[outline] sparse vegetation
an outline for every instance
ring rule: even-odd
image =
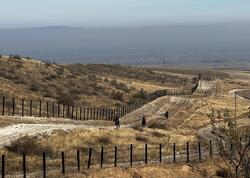
[[[216,137],[216,145],[218,145],[220,156],[218,159],[216,158],[213,159],[214,163],[222,170],[218,173],[227,177],[237,178],[242,177],[249,178],[250,172],[250,141],[248,137],[250,132],[249,128],[245,127],[238,128],[236,123],[237,123],[236,119],[231,116],[228,110],[225,110],[223,114],[219,110],[215,111],[212,107],[211,112],[208,116],[210,117],[211,124],[213,129],[212,132]],[[223,120],[223,124],[216,125],[216,122],[219,122]]]
[[[28,88],[32,91],[36,91],[35,92],[39,91],[41,87],[39,83],[33,82],[30,86],[30,88]]]
[[[26,136],[24,136],[14,141],[10,144],[7,146],[5,146],[6,149],[10,151],[18,154],[33,155],[40,155],[45,152],[49,155],[51,155],[53,154],[53,150],[50,147],[39,144],[37,138]]]

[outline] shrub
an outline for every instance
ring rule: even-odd
[[[123,93],[122,93],[118,91],[117,92],[113,91],[111,94],[112,98],[116,100],[123,101]]]
[[[57,75],[63,75],[64,73],[64,68],[60,67],[62,68],[60,68],[56,71]]]
[[[17,55],[13,55],[12,57],[13,59],[22,60],[21,56]]]
[[[3,57],[0,53],[0,58],[2,58]]]
[[[74,100],[72,96],[65,95],[61,95],[57,97],[57,101],[61,104],[63,104],[73,106],[74,104]]]
[[[216,175],[220,177],[229,177],[230,175],[229,171],[225,169],[221,169],[216,171]]]
[[[138,98],[142,99],[146,98],[147,95],[146,90],[145,92],[142,88],[141,90],[134,94],[133,97],[134,98]]]
[[[45,154],[51,155],[53,154],[53,150],[49,147],[48,146],[44,146],[38,143],[36,139],[36,138],[28,136],[24,136],[12,142],[9,146],[5,146],[6,149],[10,151],[18,154],[35,155],[40,155],[43,153],[47,153]]]
[[[135,139],[138,141],[146,143],[148,140],[146,137],[140,135],[136,135]]]
[[[32,83],[29,88],[31,91],[39,91],[41,87],[40,84],[36,83]]]
[[[98,138],[97,142],[101,143],[102,144],[108,144],[112,143],[112,142],[111,138],[107,136],[103,136],[103,137]]]
[[[166,135],[162,133],[160,133],[156,131],[155,131],[151,133],[153,136],[158,137],[165,137]]]

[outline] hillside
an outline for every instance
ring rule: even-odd
[[[85,106],[94,106],[99,107],[103,106],[107,107],[118,106],[122,104],[128,103],[140,98],[144,97],[146,93],[149,93],[160,89],[171,88],[190,87],[195,81],[195,75],[175,75],[165,72],[161,72],[157,69],[131,67],[116,65],[86,65],[78,64],[62,65],[54,63],[43,62],[29,58],[25,58],[18,56],[1,56],[0,61],[0,79],[1,83],[0,90],[0,94],[8,96],[13,96],[20,98],[47,100],[53,100],[61,103],[73,105],[75,104]]]

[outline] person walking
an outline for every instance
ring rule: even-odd
[[[116,116],[113,121],[114,121],[116,127],[119,128],[120,126],[119,116],[117,114]]]
[[[145,127],[146,123],[146,119],[144,115],[142,118],[142,122],[141,123],[142,127]]]
[[[165,116],[167,120],[169,116],[169,115],[168,111],[166,111]]]

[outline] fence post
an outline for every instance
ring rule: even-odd
[[[74,119],[74,106],[72,106],[72,119]]]
[[[83,109],[83,120],[87,119],[86,118],[85,113],[86,113],[86,109],[84,107]]]
[[[26,178],[26,156],[27,155],[23,154],[23,177]]]
[[[52,115],[54,118],[54,101],[52,104]]]
[[[92,148],[90,148],[89,151],[88,165],[88,170],[90,168],[91,160],[92,152]]]
[[[47,109],[47,118],[49,118],[49,105],[48,101],[46,105]]]
[[[60,104],[58,102],[58,119],[60,116]]]
[[[45,153],[43,153],[43,178],[46,178],[46,160]]]
[[[147,144],[145,144],[145,164],[147,164]]]
[[[15,98],[13,98],[12,105],[13,103],[12,108],[13,106],[12,111],[12,116],[14,116],[15,112]]]
[[[79,172],[80,170],[80,152],[81,151],[77,150],[77,166]]]
[[[5,157],[6,156],[2,155],[2,178],[6,177],[5,176]]]
[[[80,120],[82,120],[82,108],[80,106]]]
[[[86,110],[86,119],[89,120],[89,108],[86,108],[87,112]]]
[[[78,120],[78,107],[76,107],[76,115],[75,113],[76,117],[75,119]]]
[[[174,142],[173,147],[173,162],[176,163],[176,146]]]
[[[211,157],[213,153],[212,152],[212,140],[210,140],[209,147],[210,151],[210,155]]]
[[[30,100],[30,116],[32,116],[32,100]]]
[[[90,108],[90,119],[93,119],[93,108]]]
[[[71,106],[67,105],[67,118],[70,118],[70,107]]]
[[[96,108],[93,108],[93,119],[96,120]]]
[[[104,149],[102,145],[101,150],[101,167],[103,167],[103,153]]]
[[[130,166],[132,166],[133,158],[132,159],[133,155],[133,146],[134,145],[130,144]]]
[[[117,165],[117,146],[115,146],[115,160],[114,158],[115,164],[115,168]]]
[[[162,144],[159,144],[159,160],[161,164],[162,161]]]
[[[62,162],[62,174],[65,175],[65,163],[64,156],[64,152],[61,152]]]
[[[186,149],[187,159],[187,163],[189,163],[189,142],[187,142]]]
[[[40,100],[39,103],[39,116],[40,118],[42,114],[41,113],[42,102]]]
[[[199,157],[200,162],[201,160],[201,146],[199,141],[198,145]]]
[[[22,103],[20,104],[22,105],[21,108],[22,106],[21,111],[22,109],[21,113],[22,111],[21,115],[24,116],[24,99],[22,99]]]
[[[63,104],[63,119],[65,116],[65,104]]]
[[[3,105],[2,106],[2,114],[4,117],[5,113],[5,97],[3,97],[2,100]]]

